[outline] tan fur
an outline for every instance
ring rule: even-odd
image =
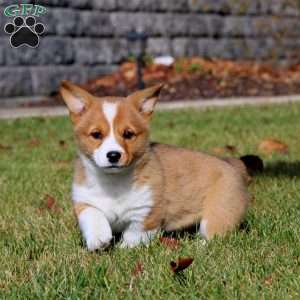
[[[84,210],[87,208],[91,207],[90,206],[84,203],[75,203],[73,207],[75,215],[78,217],[79,217],[79,216],[82,212]]]
[[[74,182],[79,185],[82,185],[85,181],[86,177],[84,167],[81,160],[79,159],[78,158],[75,162],[74,171]]]
[[[202,219],[207,221],[207,239],[217,235],[223,235],[234,228],[240,223],[246,212],[249,200],[244,181],[248,175],[243,163],[235,159],[220,159],[203,153],[160,144],[149,144],[149,122],[152,114],[151,105],[157,101],[160,86],[137,92],[126,98],[115,98],[111,97],[97,98],[90,95],[69,83],[64,83],[62,87],[62,93],[69,108],[73,100],[71,94],[75,93],[84,98],[85,107],[83,112],[77,113],[70,111],[71,118],[74,124],[75,134],[80,150],[87,155],[91,155],[94,150],[100,146],[101,142],[90,137],[90,133],[97,128],[105,138],[108,131],[108,125],[102,111],[102,101],[113,101],[118,103],[118,111],[114,123],[114,133],[119,143],[125,151],[121,158],[123,166],[134,165],[134,181],[139,186],[150,186],[155,204],[144,222],[145,231],[162,227],[168,230],[176,230],[200,223]],[[77,162],[75,166],[75,182],[81,184],[85,179],[84,170],[81,163]],[[124,129],[129,129],[135,133],[134,139],[125,140],[123,136]],[[80,205],[74,208],[77,215],[86,207]],[[150,105],[145,105],[145,99],[150,99]]]
[[[246,167],[244,163],[239,159],[231,157],[221,158],[225,161],[234,167],[242,176],[246,184],[248,185],[251,183],[252,179],[251,175],[250,177],[249,175]]]
[[[228,164],[217,158],[198,152],[178,148],[166,145],[156,144],[151,147],[149,156],[152,157],[140,172],[137,178],[137,182],[141,184],[149,184],[154,192],[155,205],[151,213],[145,221],[145,227],[149,230],[161,225],[167,230],[175,230],[184,228],[200,222],[202,218],[208,220],[208,238],[216,234],[221,235],[232,229],[239,224],[246,211],[249,199],[244,186],[243,180],[240,174]]]

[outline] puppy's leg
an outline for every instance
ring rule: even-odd
[[[218,191],[211,196],[212,197],[205,205],[200,225],[200,235],[204,238],[208,240],[212,238],[216,235],[223,236],[234,229],[240,224],[242,220],[245,215],[248,205],[249,201],[249,196],[241,185],[241,187],[237,186],[235,189],[232,185],[229,190],[224,188]]]
[[[112,231],[109,223],[104,214],[99,210],[86,204],[78,203],[73,207],[77,216],[80,229],[85,240],[87,247],[89,251],[93,251],[99,249],[104,249],[109,245],[112,238]]]
[[[130,224],[129,225],[123,233],[120,247],[124,248],[126,247],[131,248],[136,246],[141,243],[144,244],[148,244],[153,237],[154,237],[157,232],[157,230],[153,230],[145,231],[143,225],[140,223],[134,222]]]

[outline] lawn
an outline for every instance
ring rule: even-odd
[[[179,246],[175,250],[165,246],[157,239],[149,246],[126,250],[115,247],[103,253],[89,253],[83,245],[71,207],[70,190],[72,175],[72,161],[76,152],[73,141],[70,121],[66,118],[35,118],[0,122],[0,201],[1,205],[0,236],[0,299],[300,299],[300,104],[290,104],[282,106],[251,108],[228,108],[223,110],[158,112],[153,121],[153,140],[211,152],[214,147],[233,145],[238,149],[236,155],[251,153],[260,154],[266,164],[265,173],[255,178],[250,188],[254,197],[244,228],[222,239],[215,239],[204,246],[197,235],[188,235],[181,237]],[[261,139],[273,137],[288,144],[290,152],[286,155],[279,154],[265,155],[256,150]],[[180,276],[176,276],[171,272],[170,261],[182,256],[194,257],[194,263]]]

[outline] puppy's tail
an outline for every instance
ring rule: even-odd
[[[247,170],[248,174],[252,176],[258,173],[259,173],[263,172],[264,168],[264,164],[262,159],[259,156],[255,155],[243,155],[245,156],[241,156],[240,159],[244,164]]]

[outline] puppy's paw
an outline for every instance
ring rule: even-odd
[[[89,235],[85,238],[87,247],[89,251],[102,250],[106,249],[109,246],[112,239],[112,236],[110,235],[104,236],[99,234],[93,233],[95,234],[87,234]]]
[[[104,214],[100,211],[92,207],[88,207],[82,211],[79,215],[78,219],[80,228],[88,249],[90,251],[94,251],[100,249],[104,249],[108,247],[112,238],[112,231],[109,223]]]
[[[120,244],[119,247],[122,248],[133,248],[139,245],[140,244],[146,244],[144,243],[140,240],[126,240],[122,239]]]
[[[124,232],[122,238],[120,246],[122,248],[132,248],[137,246],[141,244],[146,245],[148,245],[153,237],[154,237],[157,231],[156,230],[152,231],[136,231],[134,226],[133,226]]]

